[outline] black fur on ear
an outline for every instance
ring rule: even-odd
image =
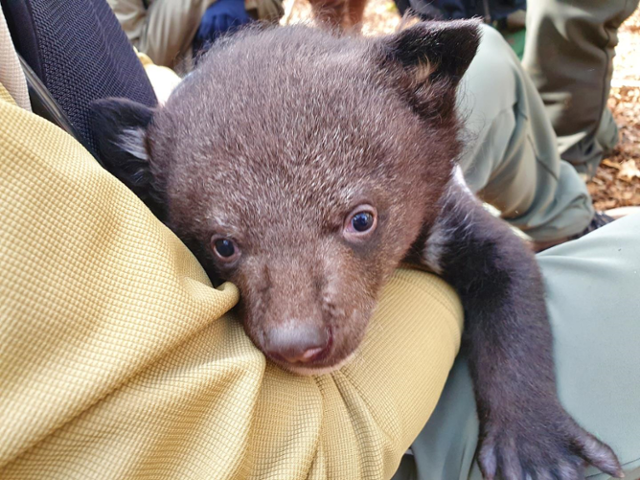
[[[100,159],[108,170],[134,192],[152,211],[159,218],[164,221],[166,216],[166,210],[163,190],[154,177],[151,166],[146,133],[149,126],[152,122],[155,111],[147,106],[123,98],[108,98],[95,101],[91,104],[92,112],[92,128],[98,144],[98,152]]]
[[[397,33],[383,38],[381,42],[384,67],[400,65],[405,75],[397,85],[408,97],[413,106],[424,116],[446,118],[453,112],[455,105],[455,90],[474,57],[480,42],[481,33],[479,20],[455,20],[453,21],[434,21],[420,22]]]

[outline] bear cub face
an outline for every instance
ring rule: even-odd
[[[178,86],[164,107],[154,110],[122,100],[98,101],[96,123],[102,154],[113,170],[184,240],[214,279],[232,281],[241,289],[241,319],[250,338],[268,357],[282,367],[298,373],[321,373],[338,367],[359,347],[382,286],[400,262],[415,253],[412,248],[438,216],[438,202],[450,177],[460,146],[454,105],[456,85],[474,55],[479,38],[476,22],[432,22],[418,25],[381,39],[339,37],[303,26],[243,32],[208,52],[195,71]]]

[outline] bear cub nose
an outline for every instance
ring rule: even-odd
[[[276,328],[268,332],[268,353],[274,358],[285,361],[292,364],[299,363],[309,363],[319,358],[325,351],[329,345],[330,341],[330,334],[328,328],[304,325],[304,322],[292,321],[286,326]]]

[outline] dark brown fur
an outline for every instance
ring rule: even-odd
[[[193,250],[214,279],[228,279],[240,286],[243,323],[253,342],[278,365],[297,373],[318,373],[336,368],[358,348],[384,282],[406,257],[427,264],[455,286],[465,307],[466,339],[481,423],[480,463],[486,476],[550,475],[556,467],[566,472],[557,478],[577,478],[582,458],[615,475],[620,472],[614,452],[576,425],[557,400],[543,285],[534,257],[503,223],[492,217],[451,178],[461,146],[455,106],[456,87],[474,55],[480,36],[475,22],[424,23],[383,39],[344,38],[302,27],[242,33],[206,54],[199,68],[180,85],[163,108],[155,112],[129,102],[106,100],[98,105],[97,129],[103,159]],[[346,231],[345,220],[357,205],[371,205],[377,210],[377,226],[364,240],[355,240]],[[221,236],[233,239],[242,254],[231,264],[216,258],[212,240]],[[300,353],[313,350],[310,346],[321,346],[322,355],[301,359]]]
[[[459,150],[455,116],[425,118],[405,99],[407,93],[423,87],[422,97],[440,100],[451,87],[448,81],[422,86],[413,85],[412,73],[390,58],[381,45],[363,39],[337,38],[307,27],[268,30],[257,37],[248,34],[210,52],[199,69],[189,76],[154,116],[146,137],[154,182],[166,197],[168,225],[198,252],[200,259],[220,276],[240,286],[247,334],[266,352],[265,333],[292,318],[325,325],[333,331],[333,351],[318,367],[332,366],[353,352],[360,342],[382,285],[410,248],[424,226],[432,223],[437,213],[437,205]],[[339,234],[348,211],[365,200],[376,205],[380,213],[380,226],[373,241],[360,248],[351,248]],[[216,264],[209,245],[212,234],[232,235],[243,250],[241,261],[232,270]]]

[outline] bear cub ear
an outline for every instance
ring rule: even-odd
[[[455,88],[466,71],[474,57],[480,43],[481,33],[479,20],[457,20],[453,21],[435,21],[421,22],[383,39],[387,59],[399,62],[403,67],[422,74],[424,81],[448,80]]]
[[[147,146],[147,130],[152,121],[155,110],[141,104],[123,98],[108,98],[95,101],[91,104],[92,112],[92,129],[98,144],[98,154],[101,160],[108,170],[136,194],[160,219],[164,220],[166,207],[161,187],[153,176],[151,169],[151,161]]]
[[[481,36],[481,23],[477,20],[457,20],[455,21],[433,21],[421,22],[380,40],[384,68],[400,66],[404,73],[403,78],[396,86],[418,113],[427,118],[448,120],[452,118],[455,111],[455,95],[458,84],[467,70],[477,51]]]

